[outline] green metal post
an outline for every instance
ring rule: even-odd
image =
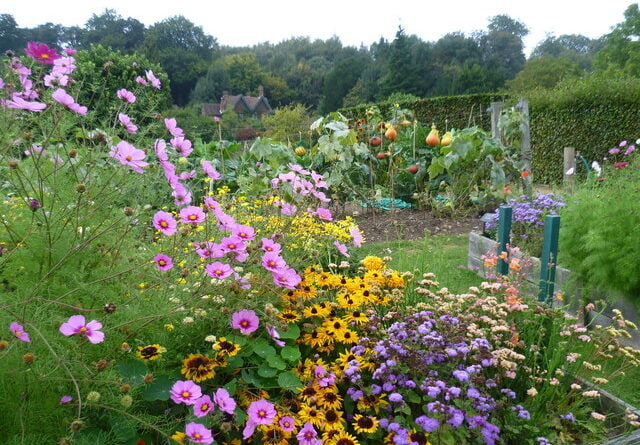
[[[538,297],[539,301],[543,301],[550,302],[553,296],[555,284],[555,277],[558,249],[560,221],[560,216],[556,215],[550,215],[545,218],[544,233],[544,238],[542,254],[540,261],[541,263],[540,280],[539,285],[540,291]]]
[[[501,206],[499,209],[498,243],[498,250],[497,255],[499,255],[503,252],[507,251],[507,246],[510,242],[510,234],[512,219],[512,207],[508,206]],[[509,268],[507,263],[503,259],[498,259],[497,268],[498,274],[507,275]]]

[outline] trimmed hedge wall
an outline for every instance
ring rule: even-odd
[[[570,81],[553,90],[543,90],[531,92],[528,96],[530,103],[530,120],[532,151],[533,155],[532,166],[535,181],[542,183],[557,183],[562,180],[563,156],[564,147],[571,146],[588,160],[589,164],[594,161],[602,162],[609,149],[617,145],[621,140],[630,139],[634,140],[640,136],[640,79],[590,77],[583,79]]]
[[[640,137],[640,79],[630,78],[609,78],[594,75],[581,79],[565,81],[552,90],[538,90],[526,94],[529,100],[532,153],[532,169],[537,183],[558,183],[562,180],[563,156],[564,147],[571,146],[589,161],[602,161],[608,150],[618,144],[621,140]],[[399,107],[413,110],[418,121],[426,124],[435,123],[440,129],[449,128],[464,128],[471,124],[490,131],[490,115],[486,111],[491,102],[500,101],[515,104],[516,98],[501,94],[474,94],[459,96],[437,97],[399,103]],[[342,113],[351,118],[362,117],[371,104],[341,109]],[[384,116],[388,116],[394,104],[389,101],[376,104]]]
[[[375,104],[367,104],[338,110],[347,117],[357,119],[364,116],[367,109],[374,105],[378,107],[383,116],[389,116],[396,102],[402,109],[408,109],[413,111],[417,120],[424,124],[435,123],[440,130],[455,128],[460,129],[475,125],[486,130],[491,130],[490,114],[485,111],[492,102],[504,101],[508,96],[502,94],[493,93],[436,97],[411,101],[391,102],[383,102]]]

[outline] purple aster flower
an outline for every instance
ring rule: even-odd
[[[415,423],[423,429],[424,431],[429,433],[434,431],[439,428],[440,424],[439,420],[428,416],[422,415],[415,419]]]

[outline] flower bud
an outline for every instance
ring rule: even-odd
[[[145,375],[143,380],[145,384],[149,384],[153,382],[154,380],[154,375],[151,373],[149,373]]]
[[[71,158],[75,158],[77,156],[78,152],[76,149],[72,149],[68,152],[68,156]]]
[[[133,216],[135,213],[135,209],[131,207],[125,207],[123,210],[124,214],[127,216]]]
[[[11,161],[9,161],[8,164],[9,168],[13,169],[17,169],[18,167],[18,162],[13,160]]]
[[[108,361],[106,360],[99,360],[96,364],[95,366],[98,371],[103,371],[108,365]]]
[[[32,364],[36,357],[34,354],[30,353],[27,353],[23,355],[23,362],[27,365],[28,365]]]
[[[79,420],[75,420],[77,421],[72,422],[70,427],[72,431],[76,431],[76,432],[82,429],[84,425],[84,422]]]
[[[125,393],[127,393],[131,390],[131,386],[128,384],[123,384],[120,386],[120,390]]]
[[[115,304],[111,303],[106,303],[103,308],[103,311],[104,309],[105,313],[110,314],[114,313],[116,311],[117,307]]]
[[[95,391],[92,391],[87,394],[87,401],[93,403],[99,402],[101,395],[99,392]]]
[[[133,398],[129,395],[125,395],[121,397],[120,402],[120,403],[125,409],[130,407],[131,406],[133,402]]]
[[[9,345],[8,341],[3,340],[1,341],[0,342],[0,350],[2,350],[6,349]]]
[[[78,193],[82,193],[86,191],[86,185],[82,183],[79,183],[75,185],[75,189]]]

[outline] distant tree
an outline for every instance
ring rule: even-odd
[[[233,94],[242,94],[255,92],[263,80],[264,74],[258,62],[254,53],[250,52],[244,52],[244,53],[229,55],[222,58],[220,62],[225,69],[230,80],[230,89]]]
[[[548,56],[560,58],[567,58],[578,64],[581,68],[587,70],[591,69],[594,55],[602,46],[602,41],[599,39],[591,39],[585,36],[576,34],[570,35],[561,35],[559,36],[549,35],[534,48],[531,55],[533,57],[543,57]]]
[[[487,32],[478,35],[478,41],[483,57],[483,64],[487,71],[490,90],[495,90],[502,87],[506,81],[515,77],[522,69],[526,60],[524,53],[523,37],[529,33],[525,25],[505,15],[498,15],[490,19]]]
[[[0,51],[4,52],[8,50],[18,51],[24,47],[25,39],[22,32],[18,27],[17,23],[12,15],[8,14],[0,14]]]
[[[420,74],[412,58],[409,41],[402,27],[399,27],[394,40],[389,47],[389,53],[387,61],[387,68],[385,76],[381,79],[382,95],[387,96],[395,92],[414,93],[419,93]]]
[[[320,112],[323,114],[334,111],[343,106],[343,99],[358,81],[363,71],[366,67],[369,61],[365,54],[355,54],[336,63],[334,67],[327,75],[324,80],[323,91],[323,96],[320,105]]]
[[[82,44],[86,48],[93,44],[98,44],[119,51],[126,53],[131,52],[144,41],[145,27],[143,23],[133,18],[129,18],[125,19],[112,9],[106,9],[102,14],[93,14],[90,19],[86,22],[83,36],[82,37]]]
[[[225,90],[229,90],[231,86],[230,79],[227,71],[221,63],[215,63],[208,68],[204,76],[199,78],[191,94],[191,102],[198,104],[209,102],[219,102],[222,95]]]
[[[640,8],[636,2],[627,8],[624,14],[625,20],[614,27],[612,32],[603,37],[604,47],[595,55],[594,65],[597,70],[621,73],[636,77],[640,76]]]
[[[265,128],[264,136],[271,138],[277,141],[294,144],[303,139],[308,137],[309,128],[313,119],[302,104],[284,106],[278,109],[272,114],[262,116],[262,122]]]
[[[569,58],[548,56],[530,58],[526,63],[523,70],[513,79],[508,81],[506,85],[509,90],[518,93],[522,93],[539,87],[544,88],[554,88],[562,79],[570,77],[578,77],[583,72],[578,64]]]
[[[61,47],[63,43],[64,27],[61,25],[48,22],[29,29],[25,29],[23,32],[28,38],[30,40],[47,44],[52,47]]]
[[[171,81],[171,91],[174,102],[179,105],[183,105],[187,103],[191,92],[200,76],[204,74],[216,54],[218,47],[216,39],[209,35],[205,34],[201,27],[195,25],[184,17],[180,16],[175,16],[156,23],[147,30],[142,47],[143,52],[152,60],[158,62],[167,73]]]

